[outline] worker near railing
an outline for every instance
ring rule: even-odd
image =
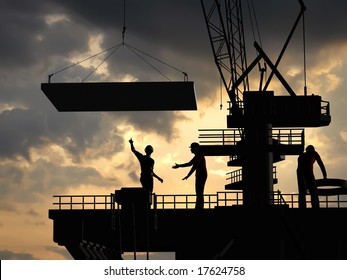
[[[139,160],[141,169],[140,181],[142,185],[142,187],[150,193],[154,192],[153,191],[153,177],[157,178],[162,184],[164,180],[154,173],[154,166],[155,162],[153,158],[151,158],[151,154],[152,154],[154,150],[152,146],[151,145],[147,145],[145,149],[145,155],[144,155],[136,150],[134,146],[133,141],[131,138],[129,141],[131,148],[131,150]]]
[[[327,179],[327,173],[324,165],[319,154],[315,150],[314,146],[308,145],[306,148],[306,152],[302,153],[298,158],[297,174],[297,178],[299,193],[299,208],[306,208],[306,192],[308,189],[311,197],[311,202],[312,208],[319,208],[319,199],[318,195],[316,182],[313,170],[313,166],[316,160],[324,177],[322,178]]]
[[[192,167],[186,176],[181,180],[187,180],[191,176],[194,171],[196,176],[195,182],[196,202],[195,209],[204,209],[204,191],[205,185],[207,178],[207,173],[206,162],[205,157],[201,154],[200,150],[200,146],[198,142],[193,142],[190,146],[191,152],[195,155],[192,160],[188,162],[183,164],[179,164],[175,163],[175,164],[172,168],[176,169],[178,168],[192,166]]]

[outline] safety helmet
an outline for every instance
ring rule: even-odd
[[[192,144],[191,142],[190,148],[199,148],[200,147],[199,143],[195,142],[193,142]]]
[[[315,149],[313,145],[308,145],[306,148],[306,152],[310,152],[315,151]]]
[[[147,145],[145,148],[145,152],[148,153],[152,153],[154,150],[152,146],[151,145]]]

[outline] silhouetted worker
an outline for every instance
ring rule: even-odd
[[[323,178],[326,179],[327,175],[325,167],[323,163],[319,154],[315,150],[314,146],[310,145],[306,147],[306,152],[302,153],[298,158],[297,174],[297,178],[299,193],[299,208],[306,208],[306,192],[308,189],[311,197],[311,202],[312,208],[319,208],[319,201],[316,182],[313,170],[313,166],[316,160],[323,174]]]
[[[196,203],[195,208],[198,209],[203,209],[204,207],[204,189],[207,178],[207,174],[206,163],[205,157],[200,153],[200,146],[198,143],[194,142],[190,145],[191,152],[195,155],[192,160],[188,162],[183,164],[179,164],[175,163],[175,164],[172,168],[176,169],[176,168],[192,166],[192,167],[187,175],[181,180],[185,180],[189,178],[191,174],[195,171],[195,175],[196,177],[195,181]]]
[[[162,183],[163,183],[163,179],[156,175],[153,170],[154,170],[154,165],[155,161],[151,158],[151,154],[152,154],[154,150],[152,146],[151,145],[147,145],[145,149],[145,155],[137,151],[136,150],[134,146],[133,141],[131,138],[129,141],[131,148],[131,150],[139,160],[141,169],[140,181],[142,185],[142,187],[150,193],[154,192],[153,191],[153,176],[157,179]]]

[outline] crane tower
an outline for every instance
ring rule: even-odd
[[[299,14],[275,63],[271,61],[257,41],[253,42],[258,56],[248,65],[247,61],[242,6],[242,0],[201,0],[205,20],[216,65],[222,81],[230,99],[229,115],[227,117],[227,129],[221,129],[219,133],[214,130],[201,129],[200,137],[205,156],[222,155],[231,157],[228,166],[241,166],[241,169],[230,173],[231,183],[226,185],[226,189],[243,190],[244,205],[252,207],[264,207],[272,204],[271,197],[273,186],[277,179],[274,175],[274,163],[284,160],[285,155],[297,155],[303,152],[304,146],[304,130],[293,129],[297,127],[317,127],[329,125],[330,121],[329,103],[324,101],[317,95],[307,96],[305,87],[304,95],[297,95],[286,81],[277,68],[295,30],[306,9],[303,1],[299,0],[300,8]],[[260,77],[259,89],[251,91],[249,87],[249,74],[259,64]],[[286,95],[277,95],[267,89],[274,74],[281,83],[286,91]],[[267,67],[260,67],[260,61],[264,61],[264,65],[272,69],[268,79],[264,81],[264,72]],[[218,138],[219,142],[214,141]]]

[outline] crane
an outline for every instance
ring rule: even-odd
[[[235,131],[227,132],[234,136],[230,142],[225,140],[226,131],[221,132],[222,145],[217,147],[216,145],[205,146],[205,155],[227,155],[231,158],[237,158],[237,163],[228,162],[228,166],[242,166],[242,179],[237,186],[243,190],[244,204],[261,206],[269,205],[269,195],[273,190],[273,163],[283,160],[285,155],[299,155],[304,149],[304,130],[297,134],[299,138],[295,144],[291,139],[295,136],[292,129],[285,134],[280,130],[275,134],[272,127],[311,127],[324,126],[330,124],[329,103],[322,103],[320,96],[307,96],[306,79],[304,89],[304,96],[298,96],[278,70],[278,66],[300,21],[303,17],[306,8],[302,0],[298,0],[300,7],[300,11],[275,63],[269,58],[258,42],[254,39],[254,45],[257,55],[248,66],[246,51],[245,36],[243,21],[242,0],[200,0],[215,62],[222,81],[230,99],[231,106],[227,120],[228,128],[238,129],[238,140]],[[275,96],[273,91],[268,91],[268,87],[274,75],[275,75],[290,96]],[[255,91],[250,91],[249,75],[258,64],[260,72],[259,90]],[[272,71],[264,82],[264,74],[268,66]],[[264,63],[264,67],[261,67],[261,59]],[[281,140],[287,139],[285,143]],[[325,112],[320,111],[324,108]]]
[[[300,20],[303,16],[306,8],[302,0],[298,0],[301,8],[298,16],[280,53],[275,63],[273,63],[262,49],[260,44],[255,41],[254,46],[258,54],[248,67],[247,60],[245,38],[243,22],[242,0],[201,0],[201,3],[215,62],[220,75],[233,107],[232,112],[237,113],[242,106],[242,93],[249,90],[249,82],[248,75],[257,64],[261,74],[259,87],[259,91],[266,91],[274,75],[274,73],[287,90],[290,95],[296,95],[283,77],[279,72],[277,68]],[[264,87],[262,87],[267,63],[272,70],[266,82]],[[262,58],[265,62],[262,68],[259,62]]]

